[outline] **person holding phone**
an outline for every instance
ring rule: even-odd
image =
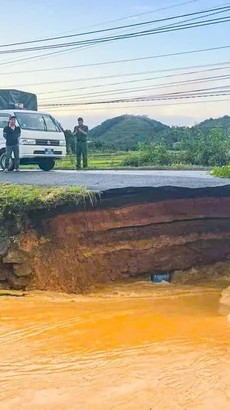
[[[84,123],[83,118],[79,117],[78,120],[78,125],[74,129],[73,135],[76,136],[77,145],[76,152],[76,158],[77,160],[76,165],[76,169],[81,169],[81,158],[83,158],[83,167],[85,170],[88,166],[87,138],[88,136],[88,126],[84,125]]]
[[[9,164],[10,159],[12,155],[12,153],[14,153],[15,163],[15,169],[18,173],[19,169],[20,160],[19,155],[19,139],[21,135],[21,131],[20,127],[16,125],[16,117],[12,115],[9,119],[9,124],[3,130],[3,137],[5,138],[6,142],[6,154],[5,167],[4,172],[8,172]]]

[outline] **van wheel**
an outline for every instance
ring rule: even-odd
[[[49,171],[53,169],[55,165],[55,160],[51,158],[43,158],[45,159],[41,159],[38,165],[39,165],[39,168],[44,171]]]
[[[3,171],[5,168],[5,163],[6,157],[6,153],[4,152],[0,157],[0,166],[2,169]],[[15,167],[15,161],[12,157],[9,162],[9,166],[8,170],[11,171],[13,171]]]

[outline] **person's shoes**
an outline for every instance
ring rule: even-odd
[[[76,165],[76,170],[81,170],[81,167],[77,166]]]
[[[8,169],[6,167],[3,172],[6,173],[8,173]]]
[[[16,172],[20,172],[20,169],[15,169]]]

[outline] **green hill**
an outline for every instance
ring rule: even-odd
[[[94,128],[90,132],[90,138],[93,143],[100,142],[108,146],[115,146],[118,150],[136,149],[139,142],[154,142],[158,143],[163,141],[170,131],[170,127],[157,121],[151,119],[146,116],[123,115],[105,121],[100,125]]]
[[[206,120],[192,127],[192,129],[195,129],[197,127],[206,128],[207,130],[209,129],[216,128],[220,128],[224,130],[230,130],[230,117],[227,115],[225,115],[225,116],[214,119],[212,118]]]
[[[224,116],[216,119],[210,118],[192,127],[170,127],[162,123],[144,116],[122,115],[105,121],[100,125],[94,128],[90,132],[90,139],[95,146],[99,148],[102,146],[106,149],[112,148],[118,150],[135,150],[138,146],[138,142],[152,142],[157,144],[164,143],[171,149],[176,145],[175,143],[184,139],[189,132],[190,138],[197,137],[199,129],[206,130],[207,134],[212,128],[220,128],[225,136],[226,138],[230,132],[230,116]]]

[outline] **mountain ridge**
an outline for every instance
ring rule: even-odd
[[[198,127],[205,129],[217,128],[218,127],[224,130],[230,130],[230,116],[226,115],[215,119],[211,118],[205,120],[191,127],[172,126],[171,127],[163,123],[144,115],[138,115],[138,116],[126,114],[108,119],[92,129],[89,134],[92,143],[97,144],[101,144],[108,147],[113,146],[120,150],[129,150],[136,149],[139,142],[148,143],[153,143],[157,144],[164,143],[170,148],[172,148],[174,143],[179,141],[184,131],[189,129],[191,133],[196,131]]]

